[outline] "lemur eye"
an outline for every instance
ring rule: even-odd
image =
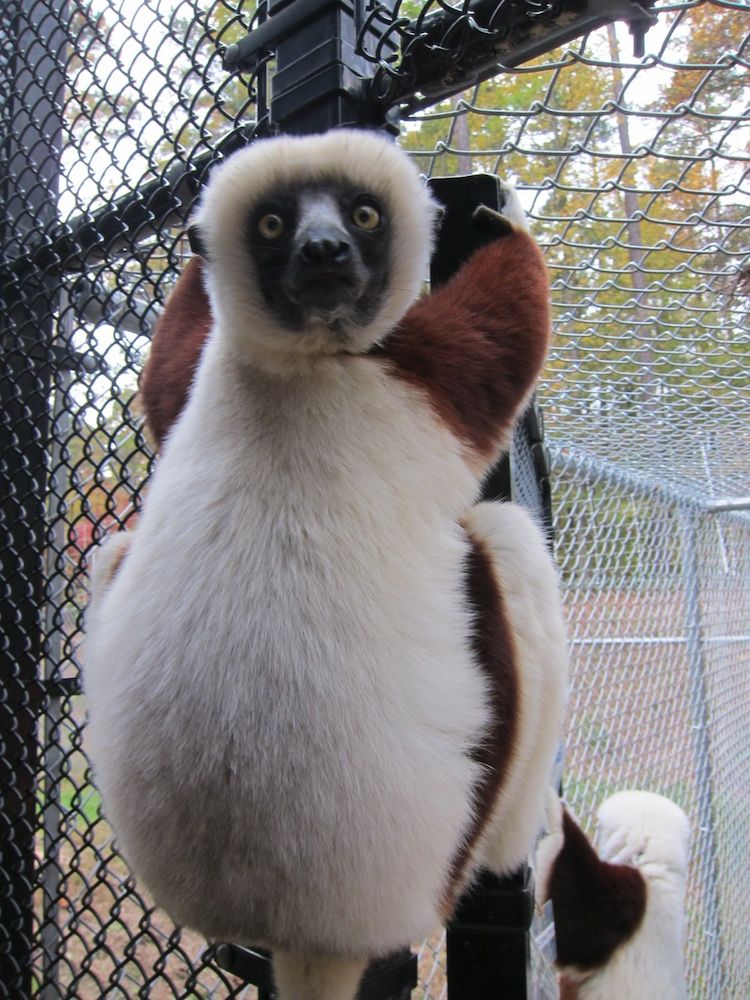
[[[263,238],[271,240],[279,237],[284,232],[284,221],[281,216],[275,213],[267,213],[261,217],[258,223],[258,231]]]
[[[373,231],[380,225],[381,219],[381,214],[377,207],[370,200],[362,201],[355,202],[352,212],[352,219],[356,226],[361,229],[367,231]]]

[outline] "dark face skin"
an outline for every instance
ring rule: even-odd
[[[301,331],[318,321],[345,337],[345,327],[366,325],[378,311],[388,279],[389,253],[391,225],[383,205],[369,193],[332,183],[288,189],[266,199],[253,210],[247,224],[248,248],[256,264],[259,284],[265,300],[280,324],[291,331]]]

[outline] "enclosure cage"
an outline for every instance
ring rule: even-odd
[[[79,671],[90,552],[109,532],[134,525],[154,459],[139,413],[137,379],[161,305],[188,255],[185,223],[210,166],[232,150],[277,131],[313,131],[343,122],[386,128],[407,149],[427,177],[488,173],[513,178],[550,267],[555,337],[539,391],[546,433],[534,413],[518,429],[511,462],[513,493],[548,516],[549,496],[569,627],[572,673],[562,772],[566,799],[589,832],[599,803],[616,789],[639,787],[667,794],[691,819],[687,967],[691,1000],[750,997],[748,870],[750,852],[750,393],[748,315],[750,307],[750,1],[480,0],[267,0],[6,0],[0,11],[0,275],[2,358],[2,670],[0,690],[0,998],[255,997],[257,988],[226,969],[231,962],[155,909],[117,854],[85,757]],[[439,934],[416,948],[419,1000],[468,997],[446,983],[444,942]],[[523,996],[557,996],[548,958],[549,929],[542,920],[532,936],[533,975]]]

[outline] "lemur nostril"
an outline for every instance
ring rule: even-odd
[[[346,241],[338,241],[338,244],[333,254],[332,260],[336,263],[345,263],[350,260],[351,254],[351,247]]]
[[[323,237],[306,241],[301,248],[300,253],[301,258],[307,263],[316,264],[336,263],[338,264],[345,263],[351,258],[351,249],[349,244],[345,241],[334,238]]]

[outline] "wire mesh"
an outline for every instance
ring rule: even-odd
[[[745,517],[710,514],[655,486],[633,490],[628,481],[612,481],[596,463],[555,452],[555,487],[560,563],[565,583],[572,656],[572,682],[565,765],[565,792],[579,816],[591,830],[595,811],[604,798],[620,788],[642,787],[661,792],[680,804],[691,819],[693,838],[688,889],[688,971],[693,997],[742,997],[746,992],[749,969],[738,940],[746,936],[748,906],[746,897],[736,891],[737,873],[743,869],[746,770],[750,648],[747,611],[750,598],[747,569],[750,521]]]
[[[748,298],[735,290],[735,276],[747,261],[750,4],[663,3],[643,59],[633,59],[626,31],[608,28],[405,119],[401,141],[428,175],[486,170],[514,176],[552,270],[556,339],[541,391],[555,472],[556,532],[571,633],[574,682],[567,731],[566,787],[573,806],[589,828],[600,800],[613,789],[636,785],[673,795],[693,819],[695,836],[689,891],[689,976],[693,1000],[750,995],[747,893],[750,516],[706,511],[707,500],[748,496]],[[129,876],[111,840],[82,746],[85,708],[77,688],[88,556],[107,531],[134,524],[152,462],[138,410],[137,380],[155,316],[188,251],[181,230],[206,165],[236,138],[237,122],[267,122],[264,66],[252,79],[225,76],[216,49],[239,39],[265,12],[243,2],[41,0],[6,4],[0,13],[0,76],[3,80],[2,203],[3,472],[15,476],[15,494],[3,502],[5,600],[14,624],[4,637],[3,736],[3,829],[33,846],[34,870],[4,852],[2,865],[33,892],[33,927],[19,913],[3,933],[17,933],[33,950],[33,991],[44,997],[217,997],[254,995],[216,967],[202,939],[174,928]],[[432,1000],[447,996],[440,935],[420,946],[420,998]],[[402,3],[391,23],[396,34],[441,7]],[[454,8],[465,26],[472,16],[466,4]]]

